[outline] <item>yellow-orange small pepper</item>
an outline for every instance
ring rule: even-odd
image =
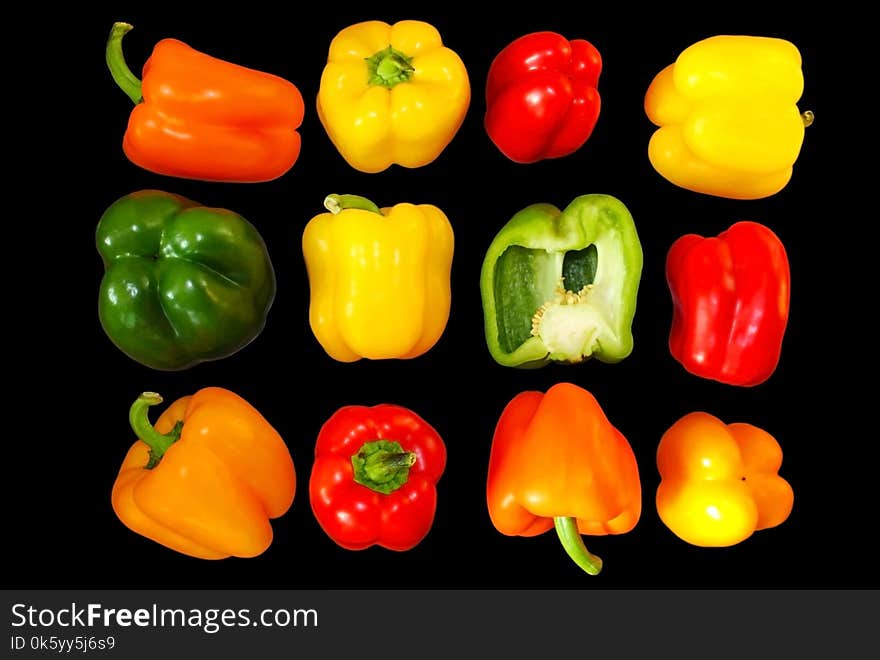
[[[680,538],[693,545],[707,547],[731,546],[745,540],[756,531],[777,526],[786,520],[792,511],[794,495],[790,484],[778,474],[782,461],[782,451],[777,441],[764,430],[745,423],[724,424],[721,420],[705,412],[695,412],[684,416],[663,435],[657,451],[657,464],[661,479],[656,495],[657,511],[664,524]]]
[[[111,499],[114,512],[128,528],[160,544],[184,554],[205,559],[222,559],[230,556],[253,557],[263,553],[271,543],[274,534],[268,519],[282,516],[292,504],[296,483],[293,461],[280,435],[250,404],[233,392],[221,388],[209,387],[179,399],[166,409],[153,427],[148,420],[148,407],[162,402],[161,396],[152,392],[143,393],[132,406],[129,414],[130,422],[139,438],[128,451],[113,487]]]
[[[332,212],[319,214],[308,223],[302,236],[302,248],[310,285],[309,322],[316,339],[334,360],[352,362],[361,359],[415,358],[432,348],[443,333],[449,316],[451,300],[450,272],[454,246],[453,230],[447,216],[437,206],[403,203],[382,210],[365,198],[353,195],[330,195],[325,200],[325,207]]]
[[[348,163],[357,170],[370,173],[383,171],[395,163],[408,168],[420,167],[435,160],[456,134],[463,121],[470,103],[470,85],[466,69],[458,54],[444,46],[437,28],[423,21],[405,20],[391,25],[381,21],[366,21],[344,28],[331,42],[326,66],[322,74],[317,100],[318,116],[332,142]]]
[[[659,127],[649,142],[649,159],[656,170],[674,184],[693,191],[727,198],[752,199],[767,197],[780,191],[789,181],[803,143],[805,126],[812,122],[812,112],[800,113],[796,104],[803,92],[804,82],[800,51],[790,42],[779,38],[721,35],[702,40],[685,49],[674,63],[662,70],[652,81],[645,98],[645,109],[649,119]]]

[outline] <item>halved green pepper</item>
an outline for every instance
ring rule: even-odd
[[[618,362],[630,354],[633,347],[632,325],[642,267],[642,249],[631,214],[619,200],[609,195],[592,194],[576,197],[564,211],[548,204],[535,204],[520,211],[500,230],[489,247],[482,266],[481,287],[487,345],[493,358],[504,366],[539,367],[551,362],[577,363],[592,357],[604,362]]]
[[[97,248],[106,267],[99,294],[99,316],[102,327],[114,344],[132,359],[157,370],[180,370],[200,362],[225,357],[244,347],[261,332],[276,292],[275,273],[265,244],[255,227],[241,216],[229,210],[204,207],[184,197],[154,190],[144,190],[125,196],[110,206],[100,219],[96,233]]]

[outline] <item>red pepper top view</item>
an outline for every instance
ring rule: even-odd
[[[487,78],[485,128],[492,142],[512,161],[523,164],[566,156],[580,149],[592,133],[600,112],[600,97],[597,88],[602,66],[601,54],[591,43],[582,39],[568,40],[555,32],[536,32],[518,38],[503,49],[492,62]]]
[[[310,478],[309,491],[312,510],[321,527],[334,542],[347,550],[362,550],[374,545],[397,551],[411,550],[427,535],[433,523],[437,504],[437,485],[446,465],[446,446],[437,431],[412,410],[396,405],[382,404],[372,407],[353,405],[340,408],[322,426],[315,446],[315,459]]]

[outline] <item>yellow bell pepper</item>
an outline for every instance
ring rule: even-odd
[[[800,113],[796,104],[803,92],[804,82],[799,51],[791,42],[776,38],[745,36],[716,36],[695,43],[681,53],[674,64],[669,65],[654,78],[645,96],[645,108],[648,118],[659,127],[649,142],[649,159],[656,170],[674,184],[693,191],[733,199],[756,199],[776,194],[789,182],[804,139],[804,128],[812,122],[812,112]]]
[[[358,171],[372,173],[384,170],[394,163],[410,168],[420,167],[434,161],[450,142],[462,124],[470,102],[470,83],[464,64],[456,53],[443,45],[439,32],[429,23],[407,20],[390,25],[380,21],[367,21],[347,27],[332,40],[327,63],[322,75],[317,100],[318,115],[329,137],[345,160]]]
[[[451,301],[450,274],[454,243],[453,231],[447,216],[436,206],[404,203],[381,209],[367,199],[352,195],[329,195],[324,204],[330,212],[315,216],[306,227],[301,241],[310,285],[309,321],[314,335],[330,357],[342,362],[352,362],[361,359],[414,358],[428,351],[442,335],[448,319]]]
[[[750,424],[738,423],[726,425],[719,419],[705,412],[694,412],[682,417],[663,436],[657,450],[657,464],[661,479],[656,495],[656,507],[662,522],[681,539],[693,545],[707,547],[731,546],[745,540],[756,531],[777,526],[786,520],[792,511],[794,496],[790,484],[778,474],[783,456],[778,442],[767,432]]]

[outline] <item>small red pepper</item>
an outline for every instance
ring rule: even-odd
[[[320,527],[341,547],[351,550],[361,550],[376,544],[397,552],[412,549],[427,535],[433,523],[437,501],[436,484],[445,469],[446,448],[437,431],[411,410],[396,405],[382,404],[373,407],[347,406],[340,409],[326,421],[319,433],[309,487],[311,507]]]
[[[584,39],[568,40],[555,32],[536,32],[518,38],[503,49],[492,62],[488,74],[486,91],[487,109],[484,122],[489,137],[502,153],[515,162],[526,163],[569,155],[579,149],[591,135],[600,113],[600,98],[597,88],[602,66],[601,53],[590,43]]]
[[[767,227],[755,222],[744,221],[736,223],[717,237],[706,238],[693,234],[684,235],[673,243],[667,256],[666,274],[673,301],[673,315],[669,344],[672,355],[692,374],[731,385],[754,386],[766,381],[777,368],[789,312],[790,272],[786,251],[778,237]]]

